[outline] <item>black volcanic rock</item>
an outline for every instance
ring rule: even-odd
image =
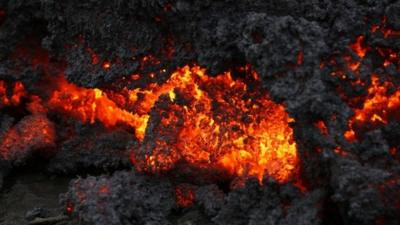
[[[400,29],[400,3],[398,0],[397,2],[393,4],[388,6],[385,11],[385,13],[387,16],[388,24],[395,29]]]
[[[398,194],[387,192],[384,187],[386,182],[392,177],[396,177],[396,174],[391,174],[386,171],[363,166],[355,160],[347,159],[338,159],[332,167],[332,171],[331,186],[335,192],[331,199],[339,205],[339,206],[348,209],[345,211],[341,211],[342,215],[341,216],[352,223],[363,224],[370,224],[375,222],[377,218],[385,218],[385,224],[396,224],[398,221],[398,214],[396,214],[396,210],[393,206],[385,204],[385,195],[390,199],[396,199]],[[395,188],[399,188],[398,184]]]
[[[83,222],[97,225],[104,224],[139,224],[143,223],[158,224],[173,224],[172,216],[177,207],[175,202],[172,184],[165,180],[153,177],[138,175],[134,172],[118,172],[110,176],[90,177],[83,179],[78,179],[71,182],[69,192],[62,197],[62,203],[72,205],[74,209],[73,214]],[[224,193],[215,186],[201,186],[196,193],[196,201],[194,206],[178,220],[178,224],[181,222],[195,219],[207,224],[200,215],[205,215],[212,220],[211,224],[223,225],[228,224],[280,224],[284,225],[296,223],[305,224],[318,224],[322,221],[318,215],[322,213],[321,202],[324,196],[323,191],[318,190],[302,195],[297,189],[290,185],[280,187],[275,182],[261,186],[255,181],[248,181],[245,187],[237,189],[229,193],[224,201]]]
[[[74,207],[73,213],[77,215],[81,221],[96,225],[127,224],[156,224],[165,225],[170,224],[167,217],[175,205],[174,194],[172,186],[168,181],[159,181],[151,177],[139,175],[133,172],[117,172],[110,177],[105,176],[97,177],[89,177],[85,179],[78,179],[71,182],[69,191],[62,197],[64,206],[70,204]]]
[[[3,177],[26,163],[30,156],[45,149],[48,172],[54,174],[85,175],[91,173],[116,172],[110,176],[90,177],[73,181],[68,192],[63,199],[63,204],[73,204],[74,212],[72,218],[94,224],[171,224],[197,221],[219,225],[242,224],[334,224],[334,219],[345,224],[398,224],[400,216],[400,174],[400,126],[398,120],[361,128],[359,140],[349,141],[343,136],[356,109],[362,108],[362,103],[355,100],[367,96],[372,74],[376,74],[381,81],[391,82],[390,94],[400,86],[399,63],[392,58],[400,57],[400,39],[398,35],[388,35],[387,30],[400,30],[400,0],[309,0],[305,1],[283,0],[206,0],[202,1],[182,0],[127,0],[69,1],[43,0],[19,1],[0,1],[0,79],[8,84],[21,80],[27,91],[44,98],[49,97],[47,79],[63,75],[72,83],[80,87],[96,87],[108,94],[127,88],[143,88],[152,83],[163,84],[177,67],[196,64],[206,68],[211,76],[231,69],[236,79],[234,68],[248,64],[258,72],[262,85],[268,92],[272,100],[283,105],[294,121],[289,125],[293,128],[300,162],[299,177],[308,189],[303,194],[290,182],[283,184],[267,181],[262,185],[251,179],[243,188],[229,189],[231,178],[216,174],[210,179],[205,179],[197,168],[179,167],[160,177],[137,173],[116,171],[130,167],[129,153],[151,153],[157,141],[176,142],[176,133],[169,130],[183,125],[182,119],[169,127],[159,124],[162,117],[160,110],[171,111],[169,96],[161,96],[151,111],[144,141],[140,145],[131,128],[119,126],[109,130],[99,123],[89,125],[51,113],[37,116],[26,109],[29,99],[23,96],[19,107],[0,106],[0,137],[3,153],[12,149],[12,158],[0,157],[0,189]],[[26,144],[19,141],[32,132],[19,132],[37,118],[45,120],[50,127],[54,126],[57,134],[50,142],[42,144],[39,133],[35,133],[35,142]],[[194,205],[184,210],[176,205],[174,197],[174,183],[181,181],[199,185]],[[369,51],[362,58],[348,46],[361,35],[364,39],[362,46]],[[7,132],[14,128],[17,139],[9,139],[17,144],[3,145]],[[324,121],[328,132],[325,136],[315,125],[316,121]],[[344,56],[359,63],[357,71],[350,69]],[[382,51],[391,50],[387,66],[382,66],[386,59]],[[132,74],[141,74],[137,80],[128,79]],[[372,31],[374,26],[387,31]],[[5,91],[9,96],[12,90],[9,86]],[[192,176],[198,172],[199,177]]]
[[[322,209],[318,204],[322,201],[324,194],[320,189],[303,195],[297,189],[290,185],[280,187],[274,183],[267,184],[260,186],[256,181],[252,182],[246,182],[246,187],[230,192],[226,198],[226,201],[217,215],[213,220],[216,224],[221,225],[235,224],[239,225],[244,224],[266,224],[309,224],[321,224],[320,214]]]
[[[143,56],[151,54],[162,61],[160,65],[142,68],[143,72],[159,72],[160,68],[173,69],[177,66],[195,62],[207,67],[213,73],[221,72],[240,62],[250,62],[264,76],[268,77],[288,70],[296,61],[297,54],[303,51],[304,59],[302,67],[310,69],[315,65],[319,65],[320,57],[344,48],[351,37],[361,32],[365,25],[364,17],[373,20],[381,18],[386,9],[391,21],[395,19],[397,4],[390,5],[388,1],[369,1],[369,5],[360,1],[341,1],[333,3],[329,1],[308,1],[300,3],[293,1],[233,1],[189,1],[183,0],[170,2],[166,1],[106,1],[86,2],[74,1],[64,2],[36,0],[26,4],[10,2],[8,6],[8,15],[1,29],[5,31],[2,38],[4,43],[13,39],[12,45],[2,46],[9,51],[24,34],[38,32],[40,29],[24,30],[26,24],[40,24],[41,29],[47,29],[42,40],[43,46],[50,50],[51,55],[67,55],[68,65],[66,73],[68,79],[83,86],[92,87],[106,86],[110,82],[139,71],[138,63]],[[88,47],[98,55],[99,63],[92,65]],[[101,66],[104,59],[112,62],[111,70],[103,71]],[[164,54],[167,48],[175,49],[172,58]],[[72,46],[64,49],[65,45]]]
[[[117,169],[130,168],[129,153],[130,148],[134,148],[136,142],[132,134],[122,129],[110,131],[107,131],[103,129],[102,125],[89,126],[81,125],[77,125],[76,128],[77,133],[70,137],[61,144],[59,151],[57,151],[48,165],[48,169],[51,173],[68,174],[78,174],[89,170],[96,173],[100,171],[112,171]]]

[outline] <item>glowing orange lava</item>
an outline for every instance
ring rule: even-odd
[[[369,82],[361,79],[359,68],[364,58],[370,53],[380,59],[381,67],[384,68],[392,65],[400,72],[400,56],[398,51],[386,47],[376,46],[367,46],[365,36],[358,36],[354,42],[348,46],[359,58],[346,55],[342,56],[349,70],[352,71],[355,77],[350,79],[347,75],[346,69],[339,69],[332,72],[331,75],[338,77],[343,80],[349,81],[352,86],[357,86],[366,88],[368,94],[350,98],[345,95],[339,85],[337,88],[340,95],[353,109],[355,115],[348,121],[348,128],[344,134],[345,139],[349,141],[354,141],[361,137],[367,131],[376,128],[381,125],[385,125],[392,120],[400,120],[399,109],[400,111],[400,91],[398,86],[389,75],[382,76],[381,74],[372,74],[369,86],[368,85]],[[373,25],[371,29],[371,33],[382,33],[384,38],[397,37],[400,32],[386,27],[386,18],[384,18],[381,24]],[[333,60],[327,63],[337,65],[336,61]],[[384,81],[378,79],[381,77],[386,77]]]
[[[140,142],[144,140],[152,109],[161,112],[156,103],[162,99],[167,98],[169,110],[161,114],[161,123],[166,132],[171,132],[176,135],[176,142],[169,143],[160,139],[154,140],[154,148],[145,157],[139,165],[145,165],[142,169],[156,172],[173,168],[176,163],[183,161],[197,168],[212,168],[228,172],[233,176],[248,177],[257,177],[261,183],[265,176],[273,178],[280,182],[290,181],[298,170],[298,160],[296,144],[293,140],[293,131],[289,124],[292,120],[285,111],[283,106],[275,103],[269,99],[268,94],[260,87],[258,74],[247,67],[242,70],[247,71],[251,88],[241,80],[232,78],[230,71],[214,77],[206,75],[205,70],[197,66],[185,66],[176,70],[167,81],[161,84],[151,83],[145,88],[139,88],[130,90],[126,88],[118,92],[106,92],[96,88],[87,88],[79,87],[66,81],[62,76],[52,81],[49,97],[27,96],[27,108],[33,113],[45,113],[51,111],[57,111],[63,115],[67,115],[86,123],[100,122],[107,127],[122,125],[134,128],[136,136]],[[0,82],[0,98],[4,101],[19,103],[21,97],[25,95],[22,84],[15,83],[14,93],[10,100],[7,94],[4,82]],[[167,147],[170,151],[163,151]],[[151,57],[144,60],[153,60]]]
[[[355,141],[356,135],[353,129],[356,127],[361,127],[365,124],[373,125],[386,124],[393,119],[400,120],[400,114],[398,113],[400,109],[400,89],[393,92],[389,91],[393,84],[388,81],[380,82],[378,76],[374,74],[371,78],[371,84],[368,90],[368,94],[365,99],[361,108],[353,110],[355,115],[350,119],[349,125],[349,130],[345,134],[346,139],[350,141]]]
[[[68,114],[84,122],[94,123],[96,121],[102,122],[105,126],[110,127],[120,124],[125,124],[134,128],[136,128],[135,132],[136,138],[143,139],[145,130],[147,125],[148,115],[139,115],[120,108],[113,101],[108,98],[106,93],[96,88],[92,89],[82,88],[69,83],[61,76],[55,83],[56,87],[47,103],[48,107]]]
[[[256,176],[261,182],[265,175],[272,177],[281,182],[288,181],[296,171],[298,162],[296,146],[293,140],[293,132],[288,124],[291,120],[285,111],[284,107],[271,101],[266,93],[260,89],[250,92],[247,85],[240,80],[234,80],[229,72],[215,77],[210,77],[205,74],[205,70],[197,66],[193,67],[186,66],[177,70],[165,84],[154,88],[154,90],[144,97],[146,104],[142,104],[144,109],[148,110],[161,95],[169,95],[172,106],[170,110],[161,120],[162,126],[173,126],[177,136],[177,141],[172,144],[162,141],[157,141],[151,155],[146,155],[147,165],[151,171],[171,169],[178,161],[183,161],[200,168],[222,168],[237,176]],[[181,98],[186,104],[174,104],[174,98]],[[164,151],[167,147],[171,151]],[[181,124],[178,128],[176,124]]]
[[[351,44],[350,47],[360,58],[364,58],[367,52],[367,48],[363,46],[364,38],[365,40],[364,36],[358,36],[356,39],[355,43]]]

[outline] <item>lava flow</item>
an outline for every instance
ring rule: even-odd
[[[83,122],[88,122],[93,123],[96,121],[100,121],[107,127],[111,127],[120,124],[125,124],[136,129],[135,134],[138,139],[143,139],[148,117],[148,115],[139,115],[128,111],[117,106],[115,102],[108,98],[106,93],[97,88],[89,89],[81,88],[69,83],[61,76],[55,83],[57,87],[53,92],[50,99],[48,100],[47,105],[51,109],[66,113],[75,118],[79,119]]]
[[[155,170],[169,170],[178,162],[183,161],[199,168],[221,168],[237,176],[250,176],[257,177],[261,182],[265,175],[272,177],[281,182],[288,181],[296,171],[298,162],[296,146],[293,140],[293,132],[288,124],[291,120],[288,116],[283,106],[272,102],[261,88],[257,87],[250,91],[248,86],[242,80],[234,80],[229,72],[215,77],[210,77],[205,74],[205,70],[197,66],[193,67],[186,66],[177,70],[165,84],[157,87],[148,97],[147,103],[151,102],[150,106],[163,94],[169,98],[170,107],[161,114],[159,129],[167,129],[175,135],[175,140],[171,141],[161,139],[154,141],[155,145],[146,156],[146,169]],[[132,161],[138,161],[134,155]]]
[[[45,98],[26,94],[21,83],[16,83],[11,98],[7,97],[5,84],[1,82],[0,95],[5,106],[11,103],[18,104],[22,95],[26,99],[28,108],[33,114],[51,112],[56,112],[88,123],[101,122],[106,127],[124,125],[135,129],[135,135],[140,143],[145,144],[148,127],[148,123],[153,122],[158,118],[153,118],[153,112],[158,112],[161,116],[157,128],[159,133],[168,133],[175,136],[175,141],[166,141],[162,135],[150,138],[153,146],[142,159],[132,153],[132,159],[138,169],[156,172],[172,169],[176,163],[183,161],[197,168],[212,168],[229,172],[232,176],[249,177],[257,177],[261,183],[265,176],[271,177],[280,182],[285,182],[292,179],[298,168],[298,161],[296,144],[293,140],[293,131],[289,124],[292,120],[285,111],[284,107],[270,100],[267,94],[260,86],[256,72],[249,72],[247,67],[249,85],[238,79],[234,80],[230,72],[213,77],[206,75],[205,70],[197,66],[185,66],[176,70],[164,84],[151,83],[146,88],[126,89],[116,92],[79,87],[66,81],[62,76],[56,79],[49,79],[52,84],[50,92]],[[168,110],[164,110],[157,105],[163,101],[167,103]]]

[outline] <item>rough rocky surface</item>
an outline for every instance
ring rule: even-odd
[[[60,148],[54,156],[48,166],[48,170],[53,173],[64,174],[80,174],[82,171],[84,175],[88,171],[112,171],[118,168],[130,168],[129,155],[129,149],[135,147],[135,140],[133,140],[133,135],[123,130],[109,132],[105,131],[101,125],[94,126],[82,126],[77,129],[78,131],[73,138],[69,138],[61,144]]]
[[[74,180],[70,185],[70,191],[65,195],[62,198],[65,205],[71,205],[79,218],[84,222],[101,224],[171,224],[167,217],[171,212],[175,204],[173,189],[171,184],[166,181],[158,181],[150,177],[142,176],[127,172],[116,172],[113,176],[109,177],[103,176],[97,177],[89,177],[85,179]]]
[[[68,80],[79,86],[116,90],[126,87],[143,87],[150,82],[163,83],[176,67],[191,64],[203,65],[213,75],[240,65],[250,64],[259,74],[264,87],[274,101],[285,104],[287,112],[296,120],[292,124],[301,161],[301,178],[307,186],[307,192],[302,193],[291,184],[279,185],[271,181],[261,186],[250,180],[245,187],[231,190],[228,185],[219,183],[203,186],[197,182],[196,201],[188,210],[175,205],[173,189],[176,180],[128,172],[117,172],[112,175],[79,179],[72,182],[63,200],[64,208],[68,200],[74,203],[73,218],[91,224],[219,224],[398,224],[400,216],[400,176],[400,122],[395,120],[376,128],[367,129],[358,142],[347,142],[343,135],[354,110],[343,97],[364,97],[368,88],[350,84],[357,81],[370,83],[371,74],[378,74],[381,80],[390,80],[398,89],[400,82],[399,69],[392,63],[386,67],[378,66],[384,60],[376,53],[367,54],[359,65],[358,74],[348,69],[342,55],[359,58],[348,46],[360,35],[365,36],[365,43],[370,49],[389,48],[399,57],[400,39],[397,35],[386,37],[380,32],[371,32],[371,27],[385,20],[388,27],[400,30],[400,0],[311,0],[305,1],[283,0],[232,0],[198,1],[136,0],[64,1],[48,0],[14,1],[0,1],[0,79],[8,83],[20,80],[27,89],[34,93],[46,95],[39,87],[44,77],[56,77],[63,73]],[[108,131],[100,124],[86,125],[74,120],[67,120],[54,115],[34,116],[24,109],[24,102],[21,107],[2,107],[0,114],[0,134],[1,144],[11,140],[19,143],[28,133],[23,131],[27,121],[42,119],[50,130],[56,129],[57,134],[54,140],[35,132],[35,141],[0,147],[8,157],[0,156],[0,189],[3,176],[29,162],[30,157],[40,156],[48,159],[45,169],[53,173],[78,174],[113,172],[128,167],[128,150],[137,148],[137,142],[125,128]],[[20,212],[38,207],[38,204],[22,204],[14,199],[27,188],[16,185],[2,192],[4,202]],[[329,134],[324,136],[313,124],[318,120],[325,121]],[[0,223],[9,224],[15,216],[8,206]],[[342,70],[347,79],[331,76],[338,68]],[[125,79],[133,74],[142,74],[134,83]],[[17,139],[6,137],[10,129],[15,131]],[[32,215],[44,215],[45,211],[31,211]],[[334,65],[321,65],[330,60],[337,61]],[[100,193],[104,184],[110,193]],[[342,155],[335,152],[338,146],[343,150]],[[103,70],[104,63],[110,63],[109,69]],[[22,50],[24,57],[17,57]],[[88,201],[81,201],[82,194]],[[154,59],[145,62],[145,57]],[[339,94],[338,87],[344,89]]]
[[[80,218],[84,222],[93,222],[97,224],[140,224],[144,223],[153,224],[216,224],[220,225],[239,224],[320,224],[321,220],[319,216],[322,211],[323,191],[319,190],[304,194],[291,185],[280,186],[275,183],[268,183],[261,187],[255,179],[247,182],[246,186],[232,191],[226,195],[215,185],[199,187],[196,193],[196,203],[189,208],[181,212],[175,201],[172,183],[160,178],[138,175],[134,172],[118,172],[109,177],[101,176],[75,180],[71,182],[69,192],[62,198],[65,205],[73,205],[76,218]],[[178,219],[169,219],[178,215]]]

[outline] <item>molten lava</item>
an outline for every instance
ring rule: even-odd
[[[281,182],[288,181],[296,171],[298,162],[296,146],[293,140],[293,132],[288,124],[291,120],[285,111],[284,107],[273,102],[269,99],[267,93],[258,87],[250,91],[248,86],[242,80],[234,80],[229,72],[215,77],[210,77],[206,75],[204,70],[197,66],[193,67],[186,66],[177,70],[166,83],[160,86],[154,86],[153,90],[143,97],[147,100],[141,103],[144,110],[150,109],[161,95],[169,96],[171,106],[168,113],[164,113],[160,123],[165,127],[170,127],[177,137],[174,143],[163,141],[156,141],[155,146],[152,150],[152,154],[146,156],[147,165],[151,171],[172,169],[176,163],[183,161],[200,168],[218,168],[226,170],[233,175],[246,177],[251,176],[257,177],[261,182],[265,175],[272,177]]]
[[[362,108],[354,110],[354,116],[350,119],[349,124],[349,130],[345,134],[346,139],[350,141],[355,140],[356,136],[354,129],[356,127],[360,129],[367,124],[370,126],[376,126],[380,124],[387,124],[391,120],[400,120],[400,116],[399,112],[400,108],[400,90],[398,89],[395,91],[390,92],[390,88],[394,85],[388,81],[380,82],[378,76],[374,74],[371,78],[371,84],[368,89],[368,93],[363,103]]]
[[[349,119],[347,132],[345,130],[344,137],[349,141],[354,141],[363,136],[365,132],[386,124],[393,120],[400,121],[400,114],[398,113],[400,109],[400,90],[396,82],[392,82],[398,78],[385,75],[385,80],[380,80],[381,74],[372,74],[370,81],[361,79],[360,72],[360,66],[369,53],[369,55],[375,56],[374,60],[379,59],[376,63],[381,63],[381,68],[385,68],[392,65],[400,72],[400,56],[398,51],[386,47],[376,46],[371,46],[367,45],[365,36],[358,36],[353,43],[349,44],[349,49],[357,56],[344,55],[343,58],[346,63],[347,68],[340,68],[332,72],[331,75],[338,77],[342,80],[350,82],[351,86],[365,88],[367,92],[365,95],[355,96],[349,98],[343,91],[342,86],[337,88],[341,97],[353,108],[354,116]],[[372,26],[371,33],[382,33],[384,38],[397,37],[400,33],[387,27],[384,19],[381,24]],[[345,70],[349,70],[353,73],[354,78],[350,79]],[[338,65],[335,59],[327,63]]]
[[[361,108],[354,109],[354,115],[350,120],[348,125],[349,129],[343,134],[348,141],[353,141],[357,139],[360,134],[366,127],[373,128],[379,125],[386,124],[391,120],[400,120],[399,110],[400,108],[400,90],[389,80],[381,82],[377,74],[373,74],[371,77],[371,83],[367,90],[368,94],[364,97]],[[383,67],[386,67],[392,64],[399,68],[400,62],[398,53],[390,49],[380,47],[376,47],[377,55],[383,58]],[[363,36],[359,36],[354,44],[351,45],[351,48],[362,60],[370,48],[364,47],[364,40]],[[374,33],[378,31],[383,32],[385,39],[392,35],[396,35],[398,32],[385,27],[385,18],[381,25],[373,26],[371,30]],[[357,72],[358,66],[352,70]],[[363,87],[364,83],[360,82],[360,83]]]
[[[106,93],[97,88],[89,89],[81,88],[69,83],[61,76],[55,83],[57,87],[53,92],[47,103],[48,107],[67,114],[81,120],[83,122],[88,122],[93,123],[96,121],[102,122],[105,126],[110,127],[120,124],[125,124],[137,129],[135,131],[136,138],[143,139],[148,119],[148,115],[140,115],[126,111],[117,106],[116,103],[109,99]]]
[[[229,72],[213,77],[207,76],[204,69],[197,66],[185,66],[176,70],[164,84],[150,83],[147,87],[130,90],[126,88],[119,92],[105,91],[95,88],[87,88],[79,87],[66,81],[63,76],[49,81],[52,85],[47,96],[26,95],[22,83],[15,83],[12,96],[7,95],[7,89],[4,82],[0,82],[0,94],[3,104],[19,104],[21,97],[27,99],[27,108],[32,114],[45,113],[55,111],[87,123],[101,122],[106,127],[123,125],[134,128],[136,136],[141,143],[145,138],[152,111],[163,111],[156,104],[167,97],[169,110],[161,113],[160,128],[177,136],[175,142],[161,141],[162,137],[154,141],[154,147],[143,159],[133,158],[144,162],[136,165],[139,169],[156,172],[171,169],[179,162],[185,162],[194,167],[202,169],[212,168],[227,172],[233,176],[248,177],[257,177],[261,183],[265,176],[271,177],[280,182],[289,181],[298,170],[298,161],[296,144],[293,140],[293,131],[289,124],[292,120],[285,111],[284,107],[270,100],[267,93],[260,87],[257,74],[248,67],[243,69],[249,76],[246,83],[239,79],[235,80]],[[167,147],[171,151],[164,151]]]

